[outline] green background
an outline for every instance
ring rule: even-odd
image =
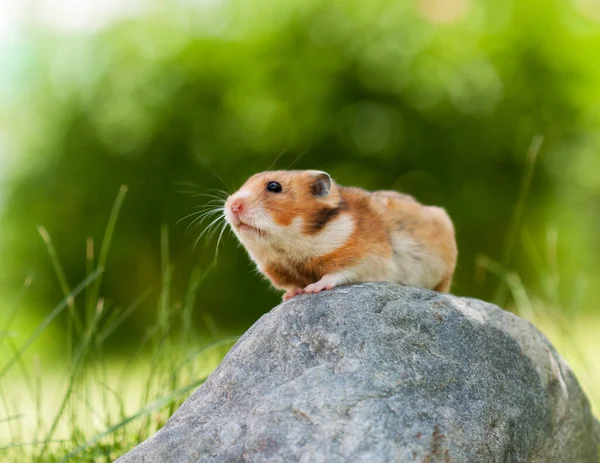
[[[208,201],[192,195],[217,188],[233,191],[252,174],[270,167],[327,170],[340,184],[408,192],[423,202],[445,207],[455,222],[460,255],[453,292],[513,306],[514,294],[505,290],[503,271],[519,277],[531,298],[561,309],[596,315],[600,284],[600,124],[600,10],[593,2],[425,0],[418,2],[376,1],[236,1],[153,3],[98,30],[65,35],[32,23],[1,59],[1,138],[5,162],[0,189],[0,307],[9,307],[28,274],[35,278],[19,320],[25,326],[38,320],[63,297],[48,252],[36,229],[43,224],[51,236],[71,286],[86,278],[86,237],[94,238],[97,253],[114,199],[122,183],[129,187],[111,248],[101,291],[109,305],[127,306],[150,287],[151,296],[111,338],[110,347],[121,354],[134,347],[154,316],[162,283],[160,226],[168,226],[172,284],[170,295],[174,305],[184,298],[193,269],[208,272],[197,292],[194,315],[198,327],[213,334],[240,333],[281,299],[262,278],[232,236],[226,235],[215,263],[216,238],[195,241],[202,228],[186,230],[187,222],[176,222]],[[536,134],[544,137],[526,197],[521,194],[528,167],[527,151]],[[500,264],[493,274],[483,266],[484,256]]]

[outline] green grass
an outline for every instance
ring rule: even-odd
[[[157,317],[133,355],[125,362],[116,363],[106,356],[106,343],[114,332],[148,296],[149,290],[128,307],[108,306],[101,294],[102,277],[119,213],[128,189],[122,186],[112,209],[97,260],[93,257],[95,246],[92,238],[87,241],[87,277],[72,289],[68,282],[49,233],[41,226],[39,230],[48,252],[64,297],[49,313],[40,325],[17,347],[12,340],[11,329],[31,283],[28,278],[17,302],[9,313],[0,336],[0,461],[29,461],[50,462],[73,461],[112,461],[160,428],[184,399],[205,380],[237,338],[233,337],[201,343],[199,334],[191,322],[197,292],[207,272],[198,269],[192,274],[184,302],[171,302],[170,282],[173,269],[169,263],[168,230],[163,228],[161,236],[163,282],[157,302]],[[43,374],[38,357],[28,364],[23,356],[66,310],[67,326],[65,338],[55,342],[64,342],[65,364],[52,368],[52,374]]]
[[[25,282],[20,297],[7,315],[4,329],[0,334],[0,440],[0,460],[13,462],[112,461],[159,429],[185,398],[206,379],[236,338],[199,342],[199,334],[191,323],[197,292],[209,269],[198,269],[191,275],[187,293],[181,303],[174,303],[169,291],[173,269],[169,261],[168,228],[161,230],[162,284],[157,301],[157,316],[135,353],[126,361],[115,362],[106,356],[106,345],[111,335],[149,296],[149,290],[128,307],[108,306],[102,296],[101,282],[117,220],[127,189],[123,187],[117,196],[96,261],[94,240],[87,240],[87,278],[72,287],[66,278],[50,236],[44,228],[40,230],[64,297],[29,336],[17,346],[11,336],[11,326],[17,317],[31,283],[30,278]],[[528,236],[518,232],[519,213],[515,213],[515,226],[511,229],[510,248],[501,263],[481,255],[478,264],[484,275],[491,275],[500,282],[499,297],[503,298],[503,306],[530,320],[544,331],[573,368],[580,382],[592,400],[596,413],[600,410],[600,364],[594,361],[600,353],[600,345],[596,333],[600,332],[600,318],[583,317],[578,311],[584,287],[580,279],[570,282],[562,278],[555,262],[556,238],[549,230],[545,251],[540,256]],[[55,341],[63,344],[66,362],[49,373],[42,371],[39,360],[25,360],[29,349],[55,322],[56,318],[66,312],[67,320],[66,336]],[[519,276],[507,268],[517,238],[536,267],[543,293],[537,294],[525,285]],[[567,293],[573,296],[566,301],[558,295]],[[572,291],[563,291],[565,285]],[[523,188],[528,188],[528,179]]]

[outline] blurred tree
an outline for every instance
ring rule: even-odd
[[[183,297],[192,267],[213,262],[215,241],[203,240],[195,253],[192,246],[199,230],[188,232],[176,222],[206,200],[180,194],[177,182],[194,182],[199,190],[236,187],[252,173],[269,168],[316,168],[329,171],[339,182],[372,189],[395,188],[415,195],[424,202],[445,206],[456,222],[460,254],[454,292],[490,299],[498,280],[477,281],[475,259],[479,253],[502,259],[524,169],[527,148],[536,133],[546,136],[541,163],[537,165],[522,227],[540,242],[548,223],[556,218],[571,258],[565,269],[598,269],[584,250],[573,250],[574,243],[585,242],[600,252],[600,242],[575,225],[563,204],[570,197],[564,193],[584,176],[599,195],[600,171],[592,173],[579,166],[574,175],[566,164],[598,152],[597,114],[589,104],[600,100],[595,53],[600,43],[597,24],[572,5],[557,1],[503,2],[468,1],[370,2],[264,1],[234,2],[193,5],[179,2],[123,21],[91,37],[57,38],[39,30],[30,44],[31,55],[26,94],[19,99],[19,113],[9,120],[22,162],[9,184],[1,241],[6,287],[16,287],[32,268],[38,275],[37,297],[40,306],[61,297],[35,226],[44,224],[55,241],[70,281],[80,281],[85,275],[85,239],[91,235],[99,244],[114,196],[122,183],[130,187],[110,255],[103,292],[125,305],[149,287],[160,290],[160,224],[171,226],[171,260],[175,267],[173,297]],[[198,316],[208,312],[222,329],[241,331],[275,303],[279,298],[256,274],[232,238],[227,238],[214,271],[198,293]],[[534,286],[536,269],[521,251],[510,262]],[[600,228],[600,209],[586,201],[590,219]],[[136,315],[140,327],[152,309],[150,305]]]

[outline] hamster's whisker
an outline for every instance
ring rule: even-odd
[[[216,214],[220,214],[222,212],[218,211],[209,211],[197,217],[187,226],[186,231],[196,225],[200,225],[203,222],[208,218],[210,218]]]
[[[222,207],[214,207],[210,209],[205,209],[197,211],[193,214],[198,215],[203,215],[205,214],[209,215],[213,213],[218,212],[224,213],[224,208]]]
[[[194,248],[195,249],[198,243],[202,237],[203,236],[215,226],[220,220],[224,219],[224,216],[220,216],[215,219],[206,227],[205,228],[195,241]]]
[[[195,193],[193,197],[195,198],[199,197],[203,197],[210,198],[218,200],[223,200],[223,201],[227,198],[225,197],[214,194],[208,193]]]
[[[199,185],[192,182],[184,181],[177,181],[173,182],[173,186],[178,189],[176,191],[181,194],[193,195],[201,191],[201,187]]]
[[[272,169],[273,167],[281,157],[282,155],[288,151],[288,148],[284,148],[286,149],[283,149],[271,164],[266,170],[268,171]]]
[[[215,208],[213,209],[196,211],[187,215],[176,222],[176,225],[185,220],[192,217],[197,216],[191,223],[190,226],[194,223],[206,216],[216,213],[221,213],[225,210],[222,208]]]
[[[218,189],[217,188],[213,189],[206,190],[215,194],[222,195],[222,197],[226,198],[230,196],[230,193],[227,191],[222,189]]]
[[[224,232],[227,228],[228,223],[224,220],[219,235],[217,242],[215,253],[215,261],[218,257],[218,254],[219,248],[221,241]]]
[[[221,201],[213,200],[206,203],[202,205],[192,207],[194,208],[192,209],[206,210],[210,209],[214,209],[215,206],[217,206],[223,207],[225,202]]]
[[[194,219],[188,226],[186,229],[186,231],[196,224],[201,224],[204,220],[212,215],[217,214],[217,213],[221,215],[223,214],[223,210],[217,209],[213,210],[211,210],[203,213],[199,216]]]
[[[208,211],[200,210],[201,211],[196,211],[185,216],[180,219],[176,222],[176,225],[189,218],[192,217],[208,212],[212,212],[213,210]]]
[[[209,238],[207,239],[213,240],[217,235],[217,238],[220,234],[220,230],[221,222],[218,222],[211,230],[208,235]],[[218,248],[217,247],[216,252],[218,252]],[[219,244],[218,242],[217,245]]]
[[[207,204],[217,203],[218,204],[225,204],[226,200],[223,198],[215,198],[208,201],[201,205],[194,207],[200,207]]]
[[[197,194],[197,192],[196,191],[186,190],[177,190],[176,192],[181,194],[188,195],[191,197],[195,197],[193,196]]]
[[[301,152],[294,160],[286,169],[287,170],[291,169],[293,165],[297,162],[306,154],[308,150],[305,150]]]
[[[174,184],[174,185],[183,187],[194,188],[198,190],[201,188],[200,185],[197,184],[193,182],[187,181],[176,181],[172,183]]]

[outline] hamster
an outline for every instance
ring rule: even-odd
[[[238,191],[227,198],[224,209],[225,219],[262,274],[268,278],[275,288],[285,291],[284,301],[301,293],[314,293],[345,284],[373,281],[384,281],[435,290],[441,292],[449,292],[457,258],[457,249],[453,223],[443,208],[421,205],[413,197],[393,191],[370,191],[336,184],[327,172],[308,170],[304,171],[271,171],[259,173],[251,177]]]

